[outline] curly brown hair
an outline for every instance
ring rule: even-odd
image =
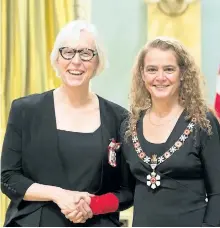
[[[203,92],[205,83],[204,84],[204,79],[200,74],[199,68],[197,67],[193,58],[182,44],[178,41],[171,38],[165,37],[159,37],[149,42],[142,48],[137,56],[133,69],[131,90],[129,95],[130,99],[130,117],[129,117],[127,129],[125,133],[126,139],[131,136],[133,130],[136,125],[142,111],[148,110],[152,106],[151,96],[147,89],[146,90],[145,84],[142,78],[142,74],[144,67],[144,59],[146,55],[150,49],[155,48],[166,51],[171,50],[173,51],[177,59],[177,63],[180,68],[181,79],[179,93],[179,102],[181,106],[185,108],[187,114],[186,119],[196,118],[198,126],[207,131],[210,136],[211,132],[211,127],[210,122],[207,118],[207,113],[209,110],[208,106],[205,101]]]

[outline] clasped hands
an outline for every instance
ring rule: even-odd
[[[85,223],[87,219],[94,217],[92,211],[90,207],[91,198],[93,195],[86,192],[83,192],[73,191],[61,189],[58,195],[57,193],[53,200],[57,205],[58,205],[61,210],[61,211],[65,216],[69,220],[74,223]]]

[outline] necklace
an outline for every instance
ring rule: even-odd
[[[165,123],[159,124],[153,123],[150,116],[150,110],[148,116],[150,124],[156,126],[162,126],[167,124],[173,120],[174,118],[168,119],[170,120],[165,121]],[[175,116],[175,119],[177,117],[180,112],[178,112]],[[182,113],[182,110],[181,111]]]
[[[157,174],[155,170],[158,166],[169,158],[178,150],[180,149],[189,136],[193,131],[195,125],[196,119],[197,118],[192,118],[191,122],[189,123],[183,133],[170,149],[163,154],[162,156],[158,157],[155,154],[150,157],[142,150],[137,134],[137,131],[136,126],[134,129],[132,133],[132,139],[133,145],[138,156],[141,159],[147,164],[150,165],[150,166],[152,170],[151,174],[147,175],[146,180],[147,178],[146,184],[153,189],[155,189],[160,186],[161,177]]]

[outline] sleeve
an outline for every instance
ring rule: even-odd
[[[6,195],[13,201],[18,204],[22,201],[26,191],[34,182],[23,175],[22,168],[22,121],[21,108],[21,104],[20,100],[14,100],[12,104],[10,112],[3,144],[1,159],[1,188],[2,192]]]
[[[133,205],[134,191],[135,184],[135,180],[133,176],[130,171],[129,165],[127,163],[123,154],[127,152],[125,151],[124,150],[124,143],[122,143],[120,150],[121,154],[120,171],[120,185],[119,189],[113,192],[101,195],[102,196],[95,196],[91,198],[91,201],[90,206],[92,210],[94,215],[100,214],[104,214],[118,211],[122,211],[127,209]],[[121,134],[121,139],[124,138],[122,132],[124,132],[124,128],[122,123],[120,136]]]
[[[207,196],[208,200],[207,207],[203,222],[205,226],[220,226],[220,162],[220,126],[218,121],[214,115],[210,113],[209,112],[208,118],[212,127],[212,135],[208,136],[206,133],[206,137],[205,144],[201,152],[202,160],[202,162],[204,169],[205,184]]]
[[[121,160],[120,186],[119,189],[113,192],[104,194],[100,196],[95,196],[91,198],[91,201],[90,206],[92,210],[94,215],[103,214],[119,211],[122,211],[127,209],[133,205],[134,190],[135,182],[134,178],[130,172],[130,170],[128,166],[125,162],[124,157],[123,160],[123,165]]]

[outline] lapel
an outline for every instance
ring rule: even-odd
[[[112,116],[111,110],[108,109],[110,108],[106,104],[104,99],[98,96],[99,100],[100,110],[101,124],[102,142],[102,150],[104,153],[104,164],[108,164],[108,146],[112,138],[113,138],[116,140],[117,140],[116,135],[117,137],[116,126],[116,121]]]
[[[112,181],[111,178],[113,178],[113,173],[115,173],[117,169],[118,165],[117,167],[112,167],[108,162],[108,147],[112,138],[114,138],[117,142],[118,140],[118,134],[117,119],[109,106],[105,101],[104,99],[98,96],[99,100],[100,108],[101,123],[102,143],[103,158],[102,161],[102,180],[100,185],[98,189],[102,191],[96,191],[100,193],[104,190],[104,186],[108,185]],[[119,161],[119,156],[117,156],[116,163],[120,162]]]
[[[60,154],[58,142],[58,137],[56,125],[55,111],[54,107],[53,90],[45,94],[43,101],[37,111],[38,113],[38,117],[41,121],[37,121],[40,125],[35,127],[39,130],[37,136],[39,145],[38,147],[42,154],[42,165],[46,166],[47,172],[46,170],[45,177],[46,181],[50,181],[50,183],[59,186],[63,188],[69,189],[70,185],[68,181],[66,172]]]
[[[101,126],[102,140],[102,150],[106,152],[107,152],[107,148],[110,142],[111,134],[110,130],[111,130],[110,116],[107,112],[109,112],[108,111],[103,99],[102,98],[98,96],[99,100],[100,110]]]

